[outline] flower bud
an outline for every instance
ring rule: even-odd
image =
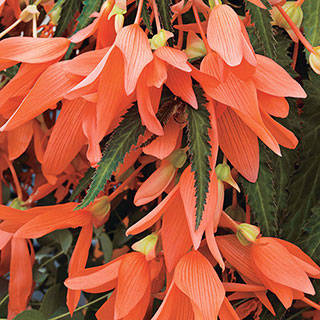
[[[253,225],[245,223],[241,223],[243,224],[238,225],[236,235],[240,243],[244,246],[246,246],[256,241],[256,239],[260,232],[260,229],[257,227]]]
[[[98,198],[88,209],[92,214],[93,218],[93,222],[96,228],[98,228],[101,226],[108,220],[111,207],[110,203],[107,196],[105,196]]]
[[[158,48],[165,46],[168,39],[174,36],[173,35],[171,32],[162,29],[155,35],[154,35],[150,41],[151,49],[155,50]]]
[[[295,1],[287,1],[282,7],[286,12],[293,22],[297,27],[298,28],[300,28],[303,18],[303,12],[301,8],[301,6],[297,6]],[[272,11],[271,9],[271,14],[275,24],[282,28],[284,28],[288,33],[292,39],[296,42],[298,41],[297,37],[293,31],[292,30],[288,23],[277,8],[273,7]]]
[[[229,184],[233,187],[239,192],[240,192],[240,189],[236,182],[232,177],[230,167],[226,164],[218,164],[215,169],[215,170],[217,177],[218,180],[225,182]]]
[[[310,65],[314,72],[320,75],[320,46],[313,48],[316,53],[317,54],[311,53],[309,57],[309,61]]]
[[[10,207],[20,210],[27,210],[27,207],[22,205],[24,204],[24,202],[18,198],[14,198],[16,199],[13,199],[10,205]]]
[[[140,240],[132,245],[132,249],[138,252],[139,252],[143,253],[146,257],[147,260],[149,260],[153,259],[156,255],[156,247],[158,240],[158,235],[155,233],[153,233],[149,235]]]
[[[115,19],[114,25],[116,33],[120,33],[118,32],[122,29],[124,22],[124,15],[120,14],[116,14]]]
[[[190,31],[188,34],[187,39],[187,43],[186,48],[184,51],[189,59],[194,59],[199,58],[207,54],[207,51],[205,46],[204,43],[201,38],[196,35],[193,31]]]
[[[117,6],[119,5],[117,4],[115,4],[108,17],[108,21],[109,20],[113,17],[111,16],[118,15],[123,15],[128,11],[125,8]]]
[[[181,168],[182,168],[185,163],[187,156],[184,150],[183,149],[179,149],[172,152],[166,159],[168,161],[172,163],[172,164],[176,169]]]
[[[37,9],[36,5],[28,5],[21,13],[19,19],[24,22],[26,23],[32,20],[35,15],[37,19],[39,17],[40,13]]]

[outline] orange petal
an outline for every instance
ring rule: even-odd
[[[164,135],[156,138],[152,143],[147,146],[143,148],[143,153],[154,156],[159,159],[164,159],[172,153],[176,147],[181,128],[176,122],[173,118],[170,118],[168,122],[164,128]]]
[[[90,24],[86,27],[82,29],[70,37],[70,41],[74,43],[78,43],[89,37],[94,34],[95,31],[97,30],[99,22],[99,18],[97,18]]]
[[[240,318],[236,311],[235,311],[233,307],[226,296],[224,299],[221,307],[219,313],[219,319],[222,320],[240,320]]]
[[[162,225],[161,234],[162,241],[165,260],[166,265],[169,272],[173,270],[177,263],[184,254],[190,249],[192,245],[192,241],[190,235],[183,205],[180,195],[177,195],[167,208],[166,212],[164,213]]]
[[[284,97],[278,97],[267,94],[261,91],[258,91],[258,98],[260,109],[261,109],[265,112],[273,116],[278,117],[284,118],[288,116],[289,110],[289,105],[287,101]]]
[[[28,147],[33,135],[33,127],[32,120],[28,122],[23,124],[7,133],[8,148],[9,160],[13,160],[19,157],[27,148]]]
[[[179,185],[176,185],[173,190],[169,193],[165,199],[161,201],[159,205],[156,207],[143,218],[136,223],[128,229],[126,233],[127,235],[132,234],[132,235],[137,234],[147,229],[153,225],[156,221],[158,221],[167,209],[167,208],[172,202],[176,196],[178,196],[179,189]]]
[[[288,287],[310,294],[314,294],[315,292],[313,287],[308,277],[302,268],[301,269],[294,258],[285,247],[272,238],[264,237],[258,239],[251,248],[251,253],[252,261],[257,269],[266,277],[275,282]]]
[[[115,45],[121,50],[124,56],[125,60],[125,90],[127,95],[131,94],[134,90],[136,86],[139,77],[142,71],[147,64],[152,61],[153,57],[149,41],[146,35],[139,25],[134,24],[123,27],[117,35],[115,42]]]
[[[11,251],[12,249],[11,257],[10,270],[9,293],[8,315],[8,319],[12,319],[16,315],[26,309],[28,300],[31,294],[32,290],[32,265],[28,247],[26,239],[13,239],[11,245]]]
[[[217,121],[219,138],[219,144],[223,152],[232,164],[245,178],[251,182],[255,182],[258,176],[259,166],[259,149],[258,140],[255,134],[246,126],[232,109],[227,107]]]
[[[209,45],[212,49],[218,53],[227,64],[231,66],[235,66],[240,64],[243,57],[242,40],[241,25],[238,17],[234,10],[230,6],[226,5],[218,5],[213,8],[210,15],[208,21],[207,36]]]
[[[266,9],[265,5],[260,1],[262,0],[247,0],[250,2],[263,9]]]
[[[42,63],[59,59],[64,55],[68,48],[70,43],[70,40],[61,37],[49,38],[18,37],[11,37],[0,41],[0,59],[6,59],[12,61],[18,61],[28,63]]]
[[[192,80],[190,74],[191,73],[184,72],[169,66],[168,67],[168,71],[166,84],[173,94],[179,97],[186,102],[196,109],[198,108],[198,104],[197,101],[192,85]]]
[[[57,175],[64,171],[64,170],[74,158],[84,145],[86,140],[82,130],[82,120],[84,119],[85,111],[89,104],[83,99],[79,98],[74,100],[64,100],[62,108],[49,139],[49,141],[44,156],[42,167],[46,174]]]
[[[8,243],[11,239],[13,235],[12,233],[9,233],[2,230],[0,230],[0,250],[2,250]],[[2,256],[1,259],[2,261]]]
[[[144,254],[137,252],[133,252],[126,255],[122,260],[119,269],[117,292],[116,300],[115,305],[115,318],[118,319],[125,317],[139,302],[143,298],[148,288],[150,291],[150,271],[149,266]]]
[[[164,300],[155,314],[151,320],[165,320],[169,319],[190,320],[194,320],[194,315],[193,311],[192,306],[188,297],[182,292],[178,288],[173,281],[172,281]]]
[[[188,59],[186,54],[180,50],[164,46],[166,47],[161,47],[155,50],[154,54],[160,59],[166,62],[172,66],[173,67],[186,72],[191,72],[191,69],[187,62]]]
[[[174,282],[181,291],[189,297],[199,310],[204,320],[208,320],[217,319],[217,317],[225,296],[225,291],[221,282],[218,276],[208,260],[196,251],[191,251],[184,256],[179,262],[174,273]]]
[[[110,318],[110,319],[114,319],[114,308],[116,297],[116,288],[108,299],[99,309],[96,313],[95,316],[98,320],[104,320]]]
[[[259,90],[274,96],[287,97],[287,96],[299,98],[305,98],[306,94],[298,82],[291,78],[291,76],[279,65],[271,59],[265,56],[257,55],[257,59],[258,63],[256,73],[252,76],[256,87]]]
[[[155,86],[156,88],[160,88],[166,80],[167,78],[167,67],[166,62],[160,59],[156,56],[154,56],[154,58],[146,67],[147,71],[146,72],[146,85],[149,87]]]

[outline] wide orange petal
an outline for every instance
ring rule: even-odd
[[[217,121],[219,138],[219,144],[223,152],[232,164],[245,178],[251,182],[255,182],[258,176],[259,166],[259,146],[257,136],[253,133],[251,129],[247,127],[232,109],[227,107]]]
[[[67,203],[69,204],[55,205],[54,208],[54,215],[50,210],[46,211],[28,222],[21,227],[15,234],[15,238],[37,238],[49,233],[57,229],[74,228],[90,224],[92,220],[91,214],[86,211],[73,211],[76,204],[74,203]],[[40,207],[40,210],[46,210],[44,209]],[[36,212],[38,210],[33,210]]]
[[[28,147],[33,135],[33,127],[32,120],[28,122],[23,124],[7,133],[8,149],[9,156],[9,160],[13,160],[19,157],[27,148]]]
[[[121,50],[124,56],[125,64],[125,90],[127,95],[131,94],[134,90],[136,86],[139,77],[142,71],[147,64],[152,61],[153,57],[149,41],[146,35],[139,25],[134,24],[123,27],[117,35],[115,42],[115,45]]]
[[[293,79],[283,68],[270,58],[260,55],[256,55],[258,63],[257,67],[256,72],[253,76],[253,78],[256,88],[261,91],[275,96],[285,97],[289,96],[299,98],[305,98],[306,94],[298,82]]]
[[[68,48],[70,43],[70,40],[61,37],[49,38],[18,37],[11,37],[0,41],[0,59],[5,59],[13,61],[18,61],[28,63],[42,63],[59,59],[64,55]]]
[[[139,252],[133,252],[126,255],[122,260],[119,269],[118,280],[117,293],[115,305],[115,319],[119,319],[125,317],[139,302],[143,298],[148,288],[150,296],[150,269],[147,261],[146,260],[145,255]]]
[[[165,262],[167,267],[168,273],[172,271],[182,256],[190,249],[192,245],[192,241],[190,235],[183,205],[180,195],[175,197],[168,208],[164,214],[163,219],[161,233]]]
[[[179,135],[182,129],[178,123],[171,117],[168,122],[164,128],[164,135],[156,138],[152,143],[143,148],[143,153],[154,156],[159,159],[164,159],[172,153],[176,147]]]
[[[63,98],[66,93],[80,81],[83,78],[79,76],[75,76],[72,78],[68,77],[68,73],[62,70],[62,67],[65,62],[60,62],[49,67],[39,78],[28,94],[15,112],[1,129],[2,130],[11,130],[24,123],[36,117],[49,108],[54,106],[57,102]]]
[[[68,268],[69,277],[71,277],[78,272],[84,269],[86,265],[90,246],[91,246],[92,236],[92,225],[88,224],[81,229],[80,233],[69,263],[69,270]],[[67,296],[67,305],[72,317],[72,315],[78,303],[80,298],[81,292],[80,290],[74,290],[68,289]]]
[[[165,320],[169,319],[190,320],[195,320],[191,302],[189,298],[181,291],[178,288],[173,281],[172,281],[164,300],[155,314],[152,318],[152,320]]]
[[[169,193],[165,199],[160,202],[160,204],[156,207],[143,218],[129,228],[126,233],[128,235],[132,234],[133,235],[137,234],[147,229],[152,226],[155,222],[157,222],[167,209],[168,207],[174,200],[178,195],[179,189],[179,185],[176,185],[173,190]]]
[[[301,269],[294,258],[285,247],[272,238],[264,237],[259,239],[251,246],[251,253],[252,261],[257,269],[265,276],[271,280],[282,285],[310,294],[314,294],[315,292],[313,287],[308,277],[302,268]]]
[[[28,300],[32,290],[32,265],[28,247],[26,239],[13,239],[11,245],[12,254],[11,255],[10,271],[9,292],[8,319],[11,319],[19,313],[26,309]]]
[[[279,97],[270,95],[260,91],[257,92],[258,96],[258,100],[260,109],[261,109],[265,112],[273,116],[278,117],[284,118],[288,116],[289,110],[289,105],[287,101],[284,97]]]
[[[217,317],[225,296],[225,291],[219,278],[209,261],[197,251],[191,251],[184,256],[178,263],[174,273],[174,282],[181,291],[188,296],[199,309],[204,320],[210,320],[217,319]]]
[[[167,67],[166,62],[160,59],[155,55],[154,54],[154,58],[146,67],[147,71],[146,72],[146,85],[149,87],[155,86],[156,88],[160,88],[166,80],[167,78]]]
[[[167,81],[165,83],[172,92],[175,95],[179,97],[186,102],[196,109],[198,108],[198,104],[197,101],[192,85],[192,80],[190,74],[191,73],[184,72],[169,66],[168,67]]]
[[[213,8],[210,15],[208,21],[207,36],[209,45],[212,49],[218,53],[227,64],[231,66],[235,66],[240,64],[243,56],[242,41],[241,25],[238,17],[234,10],[230,6],[226,5],[218,5]]]
[[[180,50],[169,47],[164,46],[159,48],[155,50],[154,54],[160,59],[166,62],[172,66],[173,67],[186,72],[191,72],[191,68],[187,63],[188,58],[186,54]]]

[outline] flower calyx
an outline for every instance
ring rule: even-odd
[[[156,255],[158,239],[159,237],[157,233],[153,233],[149,235],[138,241],[132,245],[132,249],[145,255],[147,260],[152,260]]]
[[[257,237],[260,233],[260,228],[250,224],[245,223],[241,223],[243,224],[238,225],[236,234],[237,238],[242,245],[245,246],[246,246],[255,242],[257,238]]]
[[[238,185],[231,175],[231,171],[229,165],[227,164],[221,163],[223,164],[218,164],[215,169],[218,181],[219,180],[227,183],[237,190],[239,193],[240,191],[240,189]]]

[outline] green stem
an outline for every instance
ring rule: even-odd
[[[9,297],[9,294],[7,294],[7,295],[3,297],[3,298],[0,302],[0,306],[2,306],[2,304],[6,302],[6,301]]]
[[[55,255],[41,264],[39,267],[39,269],[44,267],[46,265],[60,256],[64,254],[64,251],[61,251]]]
[[[79,307],[74,310],[74,313],[81,310],[86,308],[91,305],[95,304],[95,303],[105,299],[106,298],[107,298],[112,294],[108,293],[84,305]],[[69,313],[71,312],[67,312],[67,313],[62,314],[55,317],[48,319],[51,320],[56,320],[61,319],[71,314]]]
[[[309,310],[311,309],[310,307],[306,307],[306,308],[300,310],[293,315],[287,318],[287,320],[292,320],[297,318],[297,316],[298,316],[304,312]]]

